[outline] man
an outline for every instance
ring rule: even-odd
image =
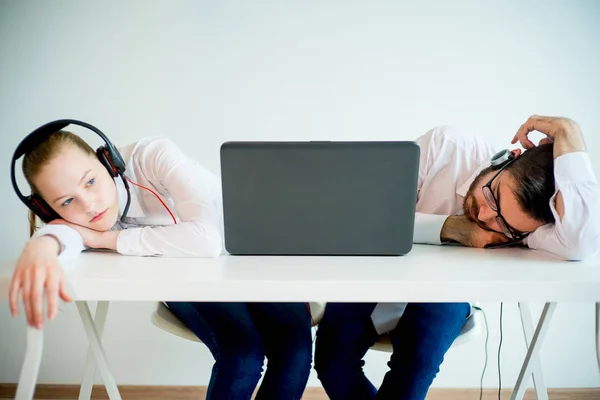
[[[456,243],[472,247],[518,243],[566,260],[579,260],[595,254],[600,247],[600,190],[578,124],[566,118],[531,116],[520,128],[511,143],[519,142],[526,149],[495,153],[489,144],[476,137],[465,135],[450,127],[437,127],[416,140],[421,149],[415,222],[414,242],[431,244]],[[469,303],[404,303],[400,304],[372,303],[329,303],[319,327],[316,344],[315,369],[330,399],[424,399],[447,350],[458,335],[470,312]],[[389,368],[378,392],[364,374],[362,359],[379,334],[390,333],[394,351],[388,364]],[[534,129],[547,136],[536,147],[527,136]]]

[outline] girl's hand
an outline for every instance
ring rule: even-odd
[[[17,264],[13,275],[9,293],[9,305],[11,313],[14,317],[18,316],[18,302],[19,292],[21,292],[28,325],[41,330],[44,321],[43,308],[44,292],[47,300],[47,315],[50,320],[54,319],[58,311],[59,297],[67,302],[73,301],[67,293],[65,286],[66,282],[64,272],[58,262],[58,256],[60,249],[60,244],[56,238],[46,235],[29,241],[22,252]]]

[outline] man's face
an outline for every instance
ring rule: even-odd
[[[513,191],[517,184],[512,177],[509,171],[505,170],[495,177],[491,185],[491,191],[499,203],[500,213],[515,234],[521,234],[531,232],[545,224],[534,219],[522,210]],[[482,189],[490,180],[498,172],[486,167],[477,177],[471,185],[464,200],[463,209],[466,216],[478,224],[481,228],[491,230],[498,232],[502,232],[496,219],[498,213],[491,208],[484,197]]]

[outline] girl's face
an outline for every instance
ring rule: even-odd
[[[106,169],[95,156],[87,154],[75,146],[67,145],[61,150],[60,154],[43,167],[33,182],[42,198],[65,220],[72,223],[99,231],[107,231],[114,225],[118,217],[119,210],[117,192],[115,183]]]

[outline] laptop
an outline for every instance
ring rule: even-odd
[[[411,141],[389,142],[225,142],[220,148],[225,241],[226,250],[233,255],[403,255],[412,249],[420,150],[417,144]]]

